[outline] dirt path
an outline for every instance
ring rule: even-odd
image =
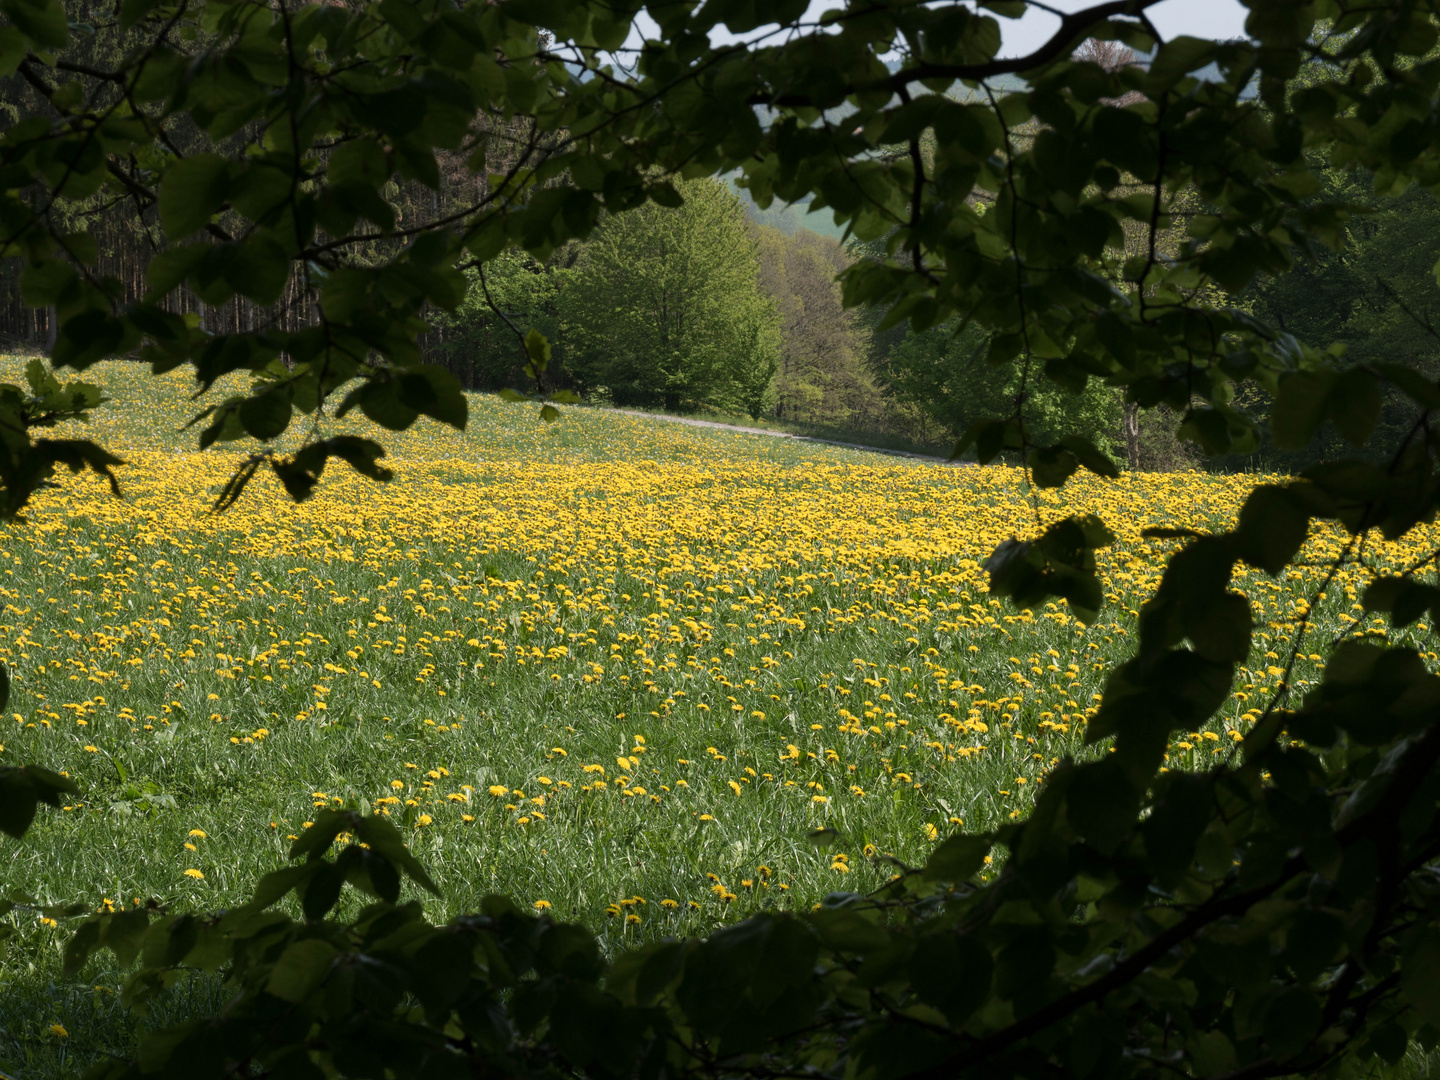
[[[962,466],[971,463],[960,461],[950,461],[946,458],[906,451],[827,439],[793,433],[642,411],[625,409],[612,409],[608,411],[660,421],[745,434],[795,440],[807,443],[880,454],[934,464]]]

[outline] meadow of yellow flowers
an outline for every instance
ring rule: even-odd
[[[66,479],[0,538],[0,654],[16,677],[0,760],[66,769],[85,793],[63,813],[43,815],[23,845],[6,842],[0,884],[50,899],[125,906],[151,898],[199,909],[236,904],[322,806],[352,803],[400,822],[444,893],[442,917],[498,890],[620,938],[700,930],[760,907],[809,905],[832,889],[869,889],[958,826],[981,830],[1024,813],[1059,758],[1077,752],[1110,668],[1129,654],[1137,614],[1175,542],[1142,539],[1143,526],[1219,527],[1231,520],[1255,477],[1177,474],[1076,481],[1030,498],[1018,469],[944,466],[576,408],[544,426],[530,407],[474,396],[466,434],[427,425],[385,440],[397,478],[387,486],[328,472],[314,500],[296,507],[274,483],[256,481],[237,507],[217,517],[206,510],[239,456],[235,446],[194,454],[185,385],[118,362],[91,371],[112,397],[86,432],[125,457],[123,501],[89,478]],[[1086,628],[1061,605],[1018,612],[987,598],[981,564],[998,541],[1079,510],[1101,514],[1120,538],[1102,560],[1108,607]],[[1278,664],[1323,572],[1302,567],[1275,581],[1256,571],[1238,581],[1256,611],[1257,646],[1223,716],[1170,746],[1170,767],[1198,767],[1228,752],[1284,674]],[[1432,527],[1395,546],[1373,543],[1315,607],[1295,690],[1316,679],[1323,644],[1342,634],[1384,634],[1356,602],[1372,569],[1407,563],[1438,540]],[[64,929],[27,924],[9,962],[57,946]],[[1313,533],[1305,558],[1323,561],[1341,538]],[[819,849],[805,840],[818,827],[835,830],[835,844]],[[18,379],[20,360],[3,361],[0,377]]]

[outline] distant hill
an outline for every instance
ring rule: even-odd
[[[727,182],[740,198],[748,216],[757,224],[774,227],[789,236],[803,230],[838,240],[844,240],[844,228],[833,222],[833,216],[828,210],[810,211],[809,201],[793,204],[773,203],[768,209],[760,210],[748,191],[737,187],[732,178],[727,178]]]
[[[736,187],[732,178],[727,178],[727,182],[740,197],[750,218],[759,224],[772,226],[789,235],[804,230],[839,240],[844,240],[844,228],[835,224],[829,210],[809,211],[809,200],[793,204],[776,203],[764,211],[758,207],[748,191]],[[987,80],[992,89],[1000,93],[1020,92],[1027,88],[1027,82],[1017,74],[1004,74]],[[1194,77],[1202,81],[1220,82],[1222,76],[1217,66],[1212,64],[1193,72]],[[855,106],[846,104],[826,112],[827,119],[835,123],[855,111]],[[981,94],[958,84],[950,93],[961,100],[968,100]],[[1252,83],[1241,95],[1252,99],[1258,91],[1258,83]],[[901,60],[891,59],[885,65],[893,72],[900,68]],[[1136,57],[1140,65],[1148,64],[1150,56],[1142,54]],[[928,93],[919,83],[911,87],[913,93]],[[767,117],[767,109],[756,107],[763,124]]]

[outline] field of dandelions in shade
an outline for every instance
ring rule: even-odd
[[[533,408],[475,395],[464,435],[425,421],[405,435],[381,434],[397,476],[388,486],[328,471],[314,500],[296,507],[273,481],[257,480],[237,506],[218,518],[206,510],[241,454],[236,444],[197,455],[184,379],[156,380],[141,366],[113,363],[87,373],[113,397],[84,432],[124,456],[122,501],[93,477],[67,478],[0,536],[0,653],[15,686],[0,731],[0,762],[40,762],[74,776],[84,795],[62,812],[44,812],[23,844],[1,840],[0,885],[52,901],[210,909],[239,904],[321,807],[351,803],[399,822],[445,895],[425,901],[438,919],[472,908],[495,891],[592,927],[610,947],[667,934],[696,934],[760,909],[807,907],[831,890],[869,890],[955,829],[983,830],[1024,814],[1060,757],[1077,752],[1110,668],[1128,654],[1138,609],[1174,543],[1142,539],[1143,526],[1224,527],[1256,478],[1179,474],[1074,481],[1031,502],[1018,469],[947,466],[577,408],[544,426]],[[81,983],[57,981],[66,927],[14,914],[19,932],[0,966],[0,1066],[45,1076],[123,1041],[115,971],[87,971]],[[1100,513],[1120,537],[1101,561],[1108,606],[1088,629],[1059,604],[1019,613],[987,597],[981,564],[998,541],[1081,510]],[[1240,576],[1262,632],[1224,713],[1170,746],[1170,767],[1202,767],[1230,750],[1278,685],[1281,657],[1324,571],[1317,565],[1273,580],[1256,571]],[[1295,689],[1316,678],[1321,646],[1341,634],[1385,634],[1358,609],[1368,571],[1346,570],[1315,609]],[[1440,529],[1365,549],[1371,568],[1399,567],[1435,546]],[[1343,538],[1313,532],[1305,559],[1322,563]],[[817,827],[838,833],[828,849],[806,842]],[[0,379],[19,381],[22,360],[4,359]],[[1409,631],[1424,648],[1424,620]]]

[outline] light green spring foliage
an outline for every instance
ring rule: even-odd
[[[907,334],[883,359],[882,375],[890,392],[900,400],[914,405],[958,438],[975,421],[1011,411],[1023,394],[1025,418],[1035,440],[1050,444],[1065,436],[1083,434],[1094,439],[1101,449],[1114,453],[1105,434],[1119,430],[1121,398],[1113,389],[1093,381],[1076,391],[1039,378],[1026,383],[1023,371],[986,365],[985,358],[988,340],[978,329],[955,324]]]
[[[452,311],[436,311],[431,322],[443,334],[442,361],[468,387],[494,389],[523,385],[526,353],[516,330],[536,329],[555,342],[563,357],[563,340],[559,340],[557,297],[563,271],[552,263],[543,263],[520,250],[506,250],[483,267],[483,282],[480,267],[466,271],[467,287],[464,300]]]
[[[759,289],[757,256],[738,197],[717,181],[699,179],[681,183],[676,190],[683,204],[647,206],[606,220],[580,252],[576,266],[564,275],[559,300],[569,376],[585,389],[604,391],[618,405],[665,406],[670,411],[705,407],[758,414],[766,408],[770,383],[778,363],[779,329],[772,301]]]

